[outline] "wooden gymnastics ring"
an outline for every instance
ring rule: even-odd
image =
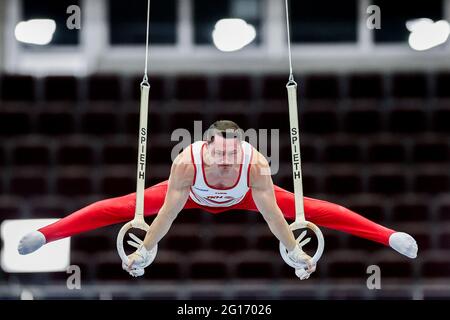
[[[323,253],[324,249],[324,238],[322,233],[320,229],[313,223],[308,221],[303,222],[295,222],[289,225],[290,229],[294,232],[294,231],[307,228],[314,232],[317,238],[318,242],[318,247],[315,253],[312,258],[312,262],[316,265]],[[280,242],[279,248],[281,256],[286,263],[291,267],[297,269],[303,268],[306,266],[302,263],[300,264],[293,261],[288,257],[288,251],[284,245]],[[304,241],[303,239],[306,234],[306,229],[296,240],[296,241],[301,249],[305,245],[310,242],[311,238],[306,238]]]
[[[128,257],[125,252],[124,245],[124,240],[125,236],[129,230],[133,229],[133,228],[142,230],[146,232],[149,230],[149,225],[143,220],[138,219],[134,219],[123,226],[120,230],[118,234],[116,244],[119,256],[124,264],[128,265]],[[150,265],[154,260],[156,258],[158,246],[156,245],[149,251],[150,257],[144,266],[144,268]]]

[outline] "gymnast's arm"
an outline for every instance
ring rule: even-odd
[[[164,203],[160,209],[156,217],[153,221],[149,229],[143,242],[143,244],[147,250],[151,250],[166,234],[179,213],[183,208],[189,196],[190,188],[192,185],[195,171],[190,159],[190,148],[186,148],[174,161],[172,165],[168,183],[168,187]]]
[[[270,172],[270,167],[267,161],[262,154],[255,150],[254,151],[254,159],[250,171],[250,187],[252,190],[253,199],[257,208],[260,212],[267,223],[271,231],[286,248],[290,251],[296,247],[296,242],[293,234],[280,209],[277,204],[274,192],[274,188]]]

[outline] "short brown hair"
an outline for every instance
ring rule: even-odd
[[[206,138],[208,143],[213,142],[214,140],[214,136],[218,134],[225,138],[236,138],[241,141],[241,128],[234,122],[230,120],[220,120],[215,122],[208,128]]]

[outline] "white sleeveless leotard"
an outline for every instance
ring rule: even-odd
[[[245,196],[249,189],[248,181],[251,161],[253,154],[253,147],[248,143],[244,141],[241,142],[243,152],[239,175],[234,185],[228,188],[215,188],[209,185],[205,177],[203,158],[203,150],[206,144],[206,141],[197,141],[191,145],[191,155],[192,161],[195,166],[195,175],[193,184],[190,191],[190,198],[199,205],[211,207],[230,207],[240,202]]]

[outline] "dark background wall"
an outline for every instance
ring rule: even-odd
[[[70,263],[80,265],[82,272],[82,290],[69,291],[66,287],[67,273],[24,274],[0,272],[0,299],[18,299],[23,290],[30,290],[36,299],[111,299],[189,298],[354,299],[409,299],[450,298],[450,260],[450,140],[450,73],[445,61],[448,44],[426,53],[407,51],[404,32],[396,33],[402,47],[361,52],[361,59],[352,60],[360,51],[338,48],[339,34],[354,35],[350,29],[358,15],[333,13],[325,10],[317,18],[303,21],[298,7],[293,24],[300,38],[315,35],[304,31],[308,26],[317,33],[317,42],[334,41],[315,57],[301,51],[309,45],[297,43],[294,59],[299,90],[299,111],[305,195],[341,204],[370,219],[394,229],[410,233],[418,241],[419,257],[411,261],[389,248],[339,232],[323,228],[326,245],[316,273],[307,282],[300,282],[279,255],[278,243],[259,213],[231,211],[215,216],[197,209],[183,211],[159,246],[158,256],[143,278],[132,279],[122,269],[114,244],[120,224],[72,237]],[[60,218],[94,202],[135,192],[140,72],[143,61],[124,58],[119,71],[101,69],[120,55],[112,50],[93,59],[98,63],[85,70],[74,66],[74,72],[64,70],[37,70],[41,65],[27,64],[33,57],[56,63],[73,60],[57,55],[63,52],[83,57],[76,49],[20,47],[18,57],[1,56],[11,43],[12,34],[1,32],[9,24],[0,12],[0,222],[10,219]],[[232,119],[246,129],[280,129],[280,170],[273,178],[276,184],[292,191],[288,104],[285,86],[287,79],[287,56],[275,52],[252,56],[251,50],[227,55],[214,52],[211,45],[209,54],[201,50],[165,57],[159,46],[151,58],[147,187],[168,178],[171,162],[170,151],[179,142],[170,140],[173,130],[183,128],[193,132],[195,121],[203,121],[203,129],[217,119]],[[173,12],[164,12],[157,18],[155,39],[174,38]],[[141,38],[142,16],[132,25],[133,16],[125,15],[118,23],[127,25],[127,32],[117,34],[117,42]],[[366,268],[372,264],[380,266],[382,274],[382,290],[368,290]],[[406,19],[414,18],[417,10],[397,16],[403,26]],[[322,29],[316,26],[328,20],[335,27]],[[385,15],[390,22],[396,11],[389,7]],[[197,63],[205,68],[191,73],[182,68],[195,68]],[[231,72],[227,66],[235,63],[240,72]],[[262,36],[256,46],[262,46],[268,37]],[[256,25],[263,26],[262,18],[254,20]],[[328,72],[322,65],[335,65]],[[94,34],[98,43],[105,40]],[[345,65],[344,71],[338,69],[341,63]],[[312,3],[307,9],[315,12]],[[187,60],[195,64],[185,66]]]

